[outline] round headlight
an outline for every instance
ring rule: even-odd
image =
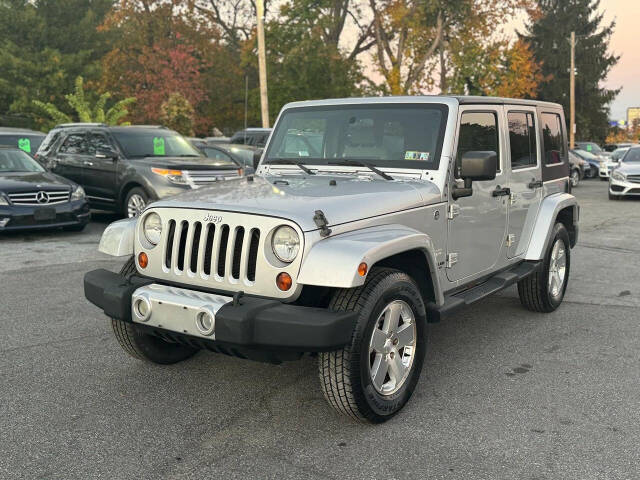
[[[272,249],[277,258],[283,262],[290,263],[295,259],[298,254],[300,247],[300,240],[296,231],[291,226],[280,226],[275,232],[272,238]]]
[[[152,212],[144,218],[143,229],[144,235],[148,242],[155,246],[160,242],[162,230],[162,225],[160,216],[156,213]]]

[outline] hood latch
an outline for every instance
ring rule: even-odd
[[[328,222],[322,210],[316,210],[314,215],[313,220],[316,226],[320,228],[320,233],[321,237],[328,237],[331,233],[331,229],[328,228]]]

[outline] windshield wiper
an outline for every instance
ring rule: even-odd
[[[370,163],[352,160],[345,159],[340,161],[330,162],[329,165],[344,166],[358,166],[367,168],[381,177],[386,180],[395,180],[391,176],[380,170]]]
[[[301,170],[310,175],[315,175],[315,173],[307,167],[303,165],[301,161],[293,159],[274,159],[270,161],[269,160],[268,164],[277,164],[290,165],[294,165],[300,168]]]

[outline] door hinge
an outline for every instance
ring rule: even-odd
[[[514,205],[516,202],[516,198],[517,198],[516,194],[512,192],[509,196],[510,205]]]
[[[447,213],[447,217],[448,219],[452,219],[459,215],[460,213],[460,206],[456,204],[451,204],[448,206]]]
[[[449,253],[446,258],[446,268],[450,268],[458,262],[458,253]]]
[[[508,234],[506,240],[506,246],[509,247],[513,246],[515,243],[516,239],[516,235],[514,234]]]

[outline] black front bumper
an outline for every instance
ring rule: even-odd
[[[294,305],[268,299],[245,296],[240,299],[237,305],[230,302],[222,306],[215,315],[215,341],[148,326],[132,321],[131,312],[131,296],[137,288],[155,282],[150,279],[133,275],[128,279],[121,275],[102,269],[87,272],[84,278],[85,296],[89,301],[102,309],[107,316],[131,323],[153,334],[175,341],[192,344],[213,350],[263,360],[251,354],[257,351],[278,352],[282,355],[266,355],[269,361],[288,359],[305,352],[329,351],[339,349],[350,342],[356,319],[355,313]]]
[[[0,220],[8,220],[4,227],[0,227],[0,232],[5,231],[15,231],[35,229],[45,229],[85,225],[90,221],[90,212],[89,205],[86,200],[76,200],[59,204],[35,206],[25,205],[6,205],[0,206]],[[43,209],[49,209],[51,217],[39,218],[38,212]]]

